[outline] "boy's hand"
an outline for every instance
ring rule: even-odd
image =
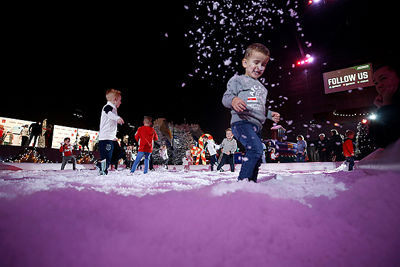
[[[120,117],[117,121],[117,123],[122,125],[123,123],[124,125],[124,120],[121,118]]]
[[[245,110],[246,110],[246,104],[242,99],[238,97],[234,97],[232,101],[232,105],[233,109],[237,112],[241,112]]]
[[[280,120],[280,114],[277,112],[271,111],[272,119],[275,123],[278,123]]]

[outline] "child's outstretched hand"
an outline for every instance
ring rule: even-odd
[[[237,112],[241,112],[245,110],[246,110],[246,104],[242,99],[238,97],[234,97],[232,101],[232,105],[233,109]]]
[[[280,119],[280,114],[277,112],[271,111],[272,119],[275,123],[278,123]]]

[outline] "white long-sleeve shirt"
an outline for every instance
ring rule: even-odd
[[[99,140],[114,140],[116,139],[117,127],[118,123],[117,122],[120,118],[117,113],[117,109],[115,105],[109,101],[108,101],[106,105],[103,108],[101,114],[100,126],[99,135]]]
[[[212,139],[211,139],[207,141],[207,149],[210,155],[215,155],[217,153],[216,150],[219,149],[219,146],[215,144],[214,140]]]
[[[159,150],[160,156],[161,156],[163,160],[169,159],[168,154],[168,153],[167,149],[161,149]]]

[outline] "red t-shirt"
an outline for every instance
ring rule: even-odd
[[[349,157],[354,156],[354,151],[353,144],[351,139],[347,139],[343,144],[343,153],[345,157]]]
[[[66,144],[62,145],[60,148],[60,152],[62,152],[63,156],[71,156],[73,155],[72,150],[73,152],[73,148],[71,144],[68,145]]]
[[[158,140],[158,136],[156,132],[153,127],[147,126],[143,126],[139,127],[135,135],[135,139],[139,142],[139,152],[147,152],[151,153],[153,149],[153,141],[157,141]]]

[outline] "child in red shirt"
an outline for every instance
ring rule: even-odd
[[[343,153],[346,159],[346,162],[349,162],[349,171],[352,171],[354,166],[354,148],[353,144],[354,132],[350,130],[347,130],[346,133],[345,132],[347,138],[345,140],[343,144]]]
[[[131,173],[134,173],[143,156],[145,157],[144,164],[145,165],[144,172],[145,175],[148,172],[150,156],[153,150],[153,143],[158,140],[158,136],[156,132],[152,126],[152,117],[145,116],[143,122],[144,126],[139,127],[135,135],[135,139],[139,142],[139,147],[137,156],[131,170]]]
[[[66,163],[71,160],[73,164],[73,170],[76,170],[76,161],[75,157],[72,152],[73,150],[73,148],[71,144],[70,143],[70,138],[66,137],[68,138],[65,138],[63,143],[61,143],[60,152],[62,152],[63,158],[62,156],[62,161],[61,170],[64,170]]]

